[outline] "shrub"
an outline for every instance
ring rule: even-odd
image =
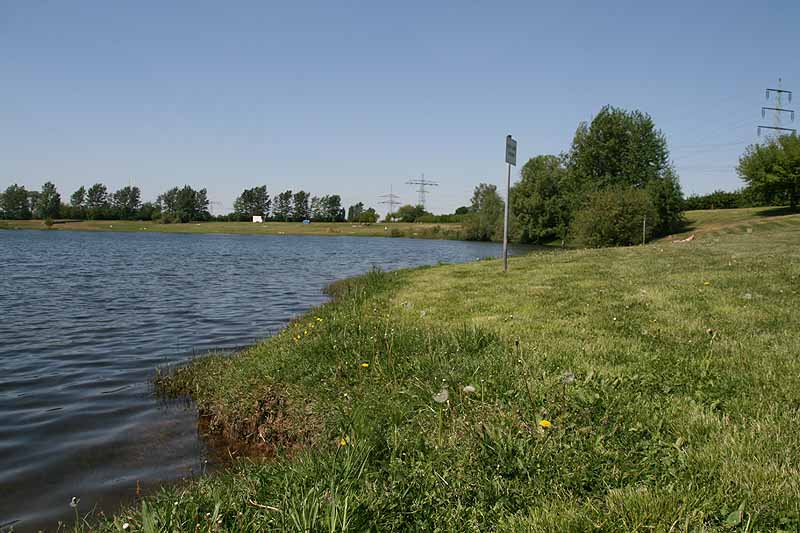
[[[573,236],[577,242],[587,247],[624,246],[642,243],[643,217],[647,217],[645,238],[649,240],[654,228],[658,226],[657,213],[649,195],[644,190],[629,188],[614,188],[592,193],[576,215],[572,228]]]

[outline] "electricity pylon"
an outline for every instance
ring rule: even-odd
[[[794,123],[795,115],[794,109],[784,108],[782,101],[784,96],[788,96],[788,102],[791,103],[792,99],[792,91],[786,90],[782,88],[782,79],[778,78],[778,88],[766,88],[766,99],[769,100],[771,95],[775,97],[775,107],[761,107],[762,117],[764,119],[768,110],[773,112],[773,126],[759,125],[757,131],[760,137],[762,129],[772,130],[778,132],[789,132],[796,134],[797,130],[794,128],[783,127],[782,118],[788,113],[790,117],[790,121]]]

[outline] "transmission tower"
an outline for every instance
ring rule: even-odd
[[[390,193],[379,196],[387,199],[379,202],[381,204],[388,204],[389,208],[389,214],[394,214],[396,211],[394,206],[399,204],[399,196],[394,194],[392,187],[390,184]]]
[[[795,120],[795,110],[782,107],[784,95],[788,97],[788,102],[791,103],[792,99],[792,91],[786,90],[782,88],[782,79],[779,77],[777,88],[766,88],[766,98],[769,102],[771,95],[775,100],[775,107],[761,107],[762,118],[766,118],[766,111],[773,111],[773,126],[759,125],[757,131],[760,137],[762,129],[772,130],[778,132],[790,132],[796,135],[797,129],[784,127],[783,128],[782,119],[788,112],[791,123]]]
[[[425,199],[427,192],[426,187],[431,187],[440,185],[436,182],[428,179],[426,179],[423,173],[419,179],[413,179],[406,182],[406,184],[413,185],[418,185],[420,189],[416,189],[419,194],[419,200],[418,205],[421,205],[424,210],[425,204]]]

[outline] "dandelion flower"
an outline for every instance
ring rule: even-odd
[[[711,282],[709,281],[704,281],[704,285],[707,286],[711,285]]]
[[[342,437],[340,440],[339,445],[342,446],[346,446],[348,442],[347,442],[346,438]]]
[[[539,426],[545,429],[549,428],[552,426],[551,422],[545,419],[539,421]]]
[[[363,368],[367,368],[369,367],[369,363],[365,362],[364,362],[359,365]]]
[[[463,392],[467,394],[473,393],[477,390],[476,389],[475,387],[471,385],[468,385],[463,388]]]
[[[439,393],[433,395],[433,397],[434,401],[441,404],[447,402],[449,399],[449,393],[447,389],[448,388],[443,387],[440,391]]]

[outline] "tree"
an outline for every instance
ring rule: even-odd
[[[25,220],[30,219],[32,215],[29,202],[28,192],[24,186],[13,184],[6,189],[4,193],[0,196],[0,212],[3,218],[10,219]]]
[[[257,187],[250,189],[245,189],[234,202],[234,214],[241,220],[247,220],[254,216],[268,217],[270,212],[271,200],[265,185]]]
[[[402,222],[415,222],[427,213],[421,205],[415,205],[407,204],[398,208],[397,211],[393,214],[394,218],[398,219]]]
[[[502,235],[505,204],[497,192],[497,186],[481,183],[475,189],[471,201],[470,213],[466,225],[467,239],[484,241],[491,240],[499,240]]]
[[[800,137],[793,134],[770,138],[764,145],[757,144],[748,146],[739,161],[737,169],[738,174],[751,187],[767,198],[776,194],[786,194],[791,211],[797,211],[800,200]]]
[[[86,190],[84,186],[80,186],[70,197],[70,204],[73,208],[82,209],[85,207],[86,197]]]
[[[569,200],[565,192],[565,182],[568,172],[561,159],[553,155],[542,155],[530,159],[522,168],[520,181],[511,189],[511,208],[516,220],[520,241],[536,243],[555,238],[565,239],[570,220],[570,209]]]
[[[320,200],[323,216],[323,220],[333,222],[343,222],[345,219],[345,212],[341,205],[341,197],[338,195],[326,195]]]
[[[292,198],[292,204],[291,219],[300,222],[311,218],[310,205],[309,206],[310,194],[307,192],[302,190],[295,193]]]
[[[195,190],[187,184],[181,188],[175,187],[167,191],[158,197],[157,201],[162,213],[162,220],[164,213],[180,222],[206,221],[210,219],[210,214],[208,210],[209,203],[206,189]]]
[[[575,215],[574,231],[577,242],[589,247],[624,246],[642,243],[643,219],[651,220],[656,218],[656,211],[650,196],[646,191],[627,187],[614,187],[590,194],[583,208]],[[648,226],[644,238],[649,239],[653,234],[654,227]]]
[[[273,218],[278,221],[286,221],[290,218],[292,210],[292,192],[290,189],[279,194],[275,199],[273,210]]]
[[[590,124],[582,123],[576,132],[568,158],[570,168],[574,177],[584,186],[592,190],[600,190],[613,186],[627,186],[643,189],[653,179],[663,177],[671,169],[665,136],[655,126],[650,116],[637,110],[629,111],[611,106],[604,106]]]
[[[61,198],[54,184],[48,181],[43,186],[36,200],[35,211],[37,218],[46,219],[58,218],[61,205]]]
[[[109,206],[109,200],[106,186],[100,183],[96,183],[89,188],[86,195],[86,207],[89,219],[96,219],[104,217],[107,213]]]
[[[348,208],[347,215],[347,220],[352,222],[354,221],[358,221],[361,215],[364,211],[364,205],[361,201],[359,203],[352,205]]]
[[[374,223],[378,221],[379,216],[375,209],[370,207],[362,212],[361,213],[358,218],[357,221],[361,223]]]
[[[115,192],[112,196],[112,206],[115,212],[115,216],[125,220],[134,218],[138,213],[141,203],[140,199],[141,195],[138,187],[127,186]]]
[[[461,206],[456,209],[454,214],[457,215],[467,215],[470,211],[469,207],[467,206]]]
[[[310,206],[311,220],[318,221],[324,219],[325,214],[323,209],[322,204],[321,198],[316,196],[312,196],[310,200]]]

